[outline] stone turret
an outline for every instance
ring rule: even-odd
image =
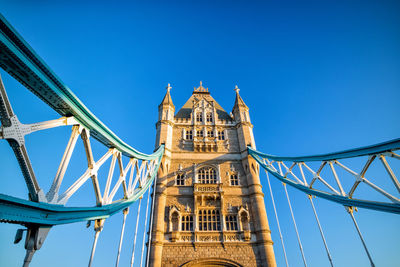
[[[153,246],[150,257],[152,266],[161,266],[162,250],[162,246],[164,239],[164,221],[166,201],[166,190],[167,182],[166,177],[170,168],[171,162],[171,155],[175,107],[174,107],[170,93],[172,87],[168,84],[166,93],[162,101],[158,107],[159,113],[158,121],[156,125],[157,132],[156,139],[156,149],[160,144],[165,144],[165,152],[157,176],[158,178],[156,188],[155,203],[154,222],[152,232]]]
[[[156,147],[162,144],[165,144],[165,147],[170,150],[171,149],[173,122],[174,124],[174,117],[175,107],[173,103],[171,98],[170,91],[172,87],[168,84],[167,88],[166,86],[167,91],[162,101],[158,107],[159,114],[158,121],[156,126],[157,130]]]
[[[241,152],[242,151],[246,150],[248,145],[256,149],[253,133],[253,126],[251,123],[248,106],[245,103],[239,93],[240,89],[235,85],[236,97],[235,102],[232,111],[234,118],[238,125],[238,132]]]
[[[262,188],[259,176],[259,166],[255,160],[247,153],[247,146],[251,146],[252,148],[256,148],[253,132],[253,126],[251,123],[249,113],[249,109],[239,94],[240,89],[237,86],[235,87],[236,95],[235,103],[232,112],[237,125],[237,131],[240,149],[241,151],[243,168],[247,170],[246,175],[249,193],[252,205],[252,213],[259,215],[254,217],[254,221],[253,219],[255,233],[257,238],[258,247],[262,262],[265,262],[265,266],[276,266],[273,247],[273,243],[271,240],[271,233],[268,222],[264,201],[264,196],[262,192]]]

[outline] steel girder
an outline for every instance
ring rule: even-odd
[[[124,142],[95,116],[54,73],[35,52],[29,45],[6,20],[0,13],[0,66],[7,72],[46,103],[53,109],[61,115],[68,117],[72,116],[86,128],[90,130],[91,135],[108,147],[116,148],[126,156],[147,160],[154,159],[158,155],[148,155],[140,152],[130,146]]]
[[[65,203],[54,202],[50,199],[33,197],[33,202],[0,194],[0,221],[14,223],[25,224],[54,225],[88,220],[105,218],[126,208],[144,194],[154,179],[160,165],[164,150],[164,145],[160,146],[154,153],[149,155],[139,152],[124,142],[98,119],[73,93],[54,73],[35,52],[29,45],[6,20],[0,13],[0,66],[63,117],[58,121],[73,119],[68,123],[59,123],[50,127],[65,125],[75,125],[84,128],[82,136],[86,135],[86,148],[91,149],[87,139],[90,135],[109,148],[132,159],[141,160],[143,165],[153,163],[152,170],[147,173],[150,177],[140,177],[140,184],[137,188],[133,185],[132,191],[124,194],[124,198],[111,203],[107,201],[100,202],[97,198],[97,206],[85,208],[73,208],[60,205]],[[5,120],[1,127],[4,132],[12,123],[8,123],[13,114],[6,112],[1,117]],[[96,176],[96,162],[89,162],[88,171]],[[19,142],[5,136],[0,136],[12,143],[21,143],[18,147],[24,145],[24,141]],[[7,101],[1,101],[5,106],[1,110],[13,110]],[[52,199],[54,191],[47,196]],[[28,128],[29,125],[18,124]],[[124,192],[127,186],[123,183]],[[51,121],[44,123],[51,124]],[[131,166],[133,173],[134,166]],[[60,186],[55,183],[55,187]],[[39,186],[36,191],[40,190]]]
[[[248,146],[248,153],[267,171],[282,182],[302,191],[307,194],[317,196],[343,205],[349,207],[353,206],[386,212],[400,214],[400,203],[399,198],[392,195],[382,189],[365,178],[365,174],[371,163],[378,158],[381,160],[395,187],[400,193],[400,187],[398,181],[387,162],[385,157],[389,156],[400,160],[399,155],[392,152],[400,149],[400,139],[396,139],[390,141],[374,145],[332,153],[317,155],[297,157],[283,157],[266,154],[258,151]],[[365,199],[359,199],[353,198],[354,192],[359,184],[363,182],[391,200],[391,202],[382,202]],[[348,193],[344,192],[339,178],[333,166],[335,164],[355,177],[355,181],[351,189]],[[337,160],[364,156],[369,157],[360,173],[355,172]],[[339,189],[337,190],[322,178],[321,171],[326,166],[330,166],[334,178]],[[322,163],[317,171],[314,171],[305,163],[314,161]],[[313,187],[316,181],[321,181],[330,191],[319,190]],[[311,172],[313,179],[309,184],[304,174],[303,166]],[[299,179],[293,172],[295,166],[298,166],[302,179]],[[289,169],[283,162],[288,162],[292,164]],[[282,165],[286,170],[282,172]]]

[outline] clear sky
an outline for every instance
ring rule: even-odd
[[[177,110],[181,107],[201,80],[221,106],[230,112],[234,102],[234,86],[239,85],[241,95],[249,107],[258,150],[279,155],[302,155],[329,152],[377,143],[399,137],[400,91],[400,5],[398,1],[148,1],[142,3],[93,1],[1,1],[0,10],[5,17],[90,110],[125,141],[142,152],[151,153],[154,148],[157,107],[165,93],[167,82],[172,84],[171,94]],[[316,205],[324,228],[335,266],[368,266],[368,261],[349,217],[342,207],[317,198]],[[51,231],[42,249],[35,255],[31,266],[84,266],[88,261],[94,230],[85,228],[85,222],[57,227]],[[360,209],[356,216],[377,266],[395,266],[399,263],[400,216]],[[65,128],[35,134],[27,137],[27,146],[39,180],[46,189],[55,174],[70,132]],[[289,188],[307,260],[310,266],[329,266],[307,197]],[[22,122],[28,123],[57,118],[57,114],[2,70],[4,82],[15,111]],[[10,148],[6,142],[0,142],[0,168],[4,171],[0,183],[1,192],[26,198],[26,187]],[[94,266],[111,266],[115,260],[122,216],[117,215],[107,222],[99,240]],[[272,181],[285,240],[290,266],[303,266],[280,182]],[[12,245],[17,226],[2,224],[0,228],[0,266],[20,266],[24,255],[23,243]],[[284,263],[268,191],[262,174],[266,204],[279,267]],[[121,262],[123,267],[129,262],[136,210],[134,205],[128,218],[127,230]],[[84,162],[83,152],[79,149],[67,175],[74,178],[83,172]],[[71,199],[72,203],[93,205],[93,193],[89,182],[78,199]],[[99,145],[96,157],[105,150]],[[374,181],[389,178],[380,174]]]

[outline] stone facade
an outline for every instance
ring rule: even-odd
[[[157,130],[156,147],[165,144],[165,154],[160,167],[157,180],[154,219],[149,266],[276,266],[272,242],[259,179],[259,167],[247,152],[247,146],[255,147],[255,145],[248,108],[240,96],[237,86],[234,106],[230,116],[212,97],[207,89],[200,84],[186,103],[176,114],[170,93],[171,86],[167,86],[167,92],[159,108],[159,119],[156,125]]]

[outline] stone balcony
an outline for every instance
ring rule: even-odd
[[[218,145],[217,138],[215,137],[194,137],[193,143],[194,151],[217,151],[218,149]]]
[[[194,193],[218,193],[222,192],[222,184],[207,184],[195,183],[194,186]]]
[[[198,152],[219,152],[224,151],[229,149],[229,142],[227,139],[223,140],[218,140],[218,138],[216,137],[195,137],[191,140],[182,139],[181,142],[182,147],[188,149]]]
[[[219,231],[197,231],[193,232],[185,232],[177,233],[176,237],[170,240],[173,242],[200,242],[198,243],[205,242],[237,242],[250,241],[250,232],[248,231],[243,232],[243,231],[236,232],[232,231],[227,231],[223,232]]]

